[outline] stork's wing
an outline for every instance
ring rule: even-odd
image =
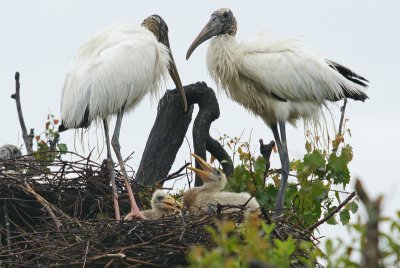
[[[125,102],[128,109],[130,104],[141,98],[144,93],[159,87],[155,85],[161,77],[160,72],[165,74],[166,70],[159,70],[160,66],[168,66],[169,57],[168,50],[165,46],[157,42],[153,34],[141,27],[133,27],[129,25],[117,25],[104,30],[93,37],[87,42],[81,46],[71,67],[66,77],[62,94],[62,103],[61,112],[63,121],[69,127],[79,126],[86,112],[89,111],[88,122],[99,116],[104,118],[111,114],[118,112]]]
[[[358,85],[347,79],[334,69],[329,66],[325,59],[310,49],[307,48],[298,41],[290,39],[270,40],[264,35],[258,35],[257,38],[242,42],[242,49],[240,67],[240,74],[256,83],[260,89],[265,91],[279,99],[284,99],[294,101],[313,101],[336,100],[344,97],[343,86],[350,88],[350,91],[359,91]]]

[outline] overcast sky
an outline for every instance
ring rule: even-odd
[[[211,88],[216,88],[206,72],[205,57],[208,43],[202,44],[186,62],[185,55],[190,44],[208,20],[214,10],[221,7],[230,7],[238,21],[238,38],[244,38],[264,30],[270,30],[281,35],[301,38],[305,43],[327,57],[351,68],[371,81],[368,91],[370,98],[365,103],[350,101],[347,109],[352,136],[348,141],[354,148],[354,159],[351,164],[352,177],[361,177],[367,189],[374,195],[381,193],[385,195],[384,212],[391,215],[400,208],[400,181],[398,169],[400,144],[399,140],[400,90],[399,75],[400,47],[399,18],[400,2],[396,1],[342,0],[328,1],[182,1],[178,0],[160,1],[80,1],[76,0],[54,1],[0,1],[0,96],[1,120],[0,145],[8,143],[23,145],[14,101],[9,97],[14,91],[14,73],[18,70],[21,74],[22,105],[27,128],[35,128],[37,134],[44,130],[44,123],[49,112],[59,116],[60,97],[65,73],[79,46],[90,36],[106,26],[120,22],[127,22],[138,26],[145,17],[154,14],[162,16],[168,25],[171,47],[183,84],[205,81]],[[212,125],[212,135],[216,138],[222,133],[237,137],[245,130],[244,138],[248,140],[251,130],[254,152],[258,153],[258,139],[271,140],[273,135],[260,119],[254,117],[220,93],[218,97],[222,116]],[[147,97],[134,111],[124,117],[120,139],[123,157],[135,150],[131,165],[138,166],[149,133],[156,115],[157,102]],[[297,158],[305,154],[303,128],[301,122],[297,129],[290,127],[287,134],[290,159]],[[174,169],[182,166],[189,157],[189,146],[185,143],[178,154]],[[73,150],[74,130],[62,134],[61,139]],[[339,105],[332,107],[333,114],[339,119]],[[273,156],[273,167],[279,167],[278,154]],[[174,87],[170,80],[163,90]],[[90,141],[90,148],[96,147],[96,141]],[[76,146],[80,151],[80,144],[76,141]],[[99,144],[103,138],[99,133]]]

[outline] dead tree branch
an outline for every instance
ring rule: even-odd
[[[139,184],[148,186],[157,184],[166,177],[175,159],[176,155],[184,140],[187,130],[192,119],[193,108],[195,103],[199,105],[199,112],[194,120],[193,133],[194,152],[204,159],[206,158],[206,150],[210,152],[221,164],[225,174],[230,175],[233,171],[233,165],[229,156],[218,141],[214,140],[209,133],[211,123],[219,117],[219,106],[214,91],[204,83],[195,83],[184,87],[188,103],[189,111],[183,114],[180,97],[176,89],[167,91],[163,97],[159,102],[157,116],[155,122],[148,138],[136,176],[136,179]],[[195,185],[199,185],[202,179],[196,178]]]
[[[33,153],[32,147],[33,145],[34,129],[31,129],[29,134],[28,134],[23,115],[22,110],[22,108],[20,98],[20,76],[19,72],[16,72],[15,77],[15,93],[11,95],[11,98],[15,99],[16,103],[17,110],[18,116],[22,131],[22,135],[26,148],[28,154],[29,154]]]
[[[273,140],[268,144],[264,144],[262,139],[259,140],[260,146],[260,152],[263,156],[266,162],[266,168],[264,176],[264,178],[266,178],[268,174],[270,167],[270,158],[272,151],[275,146],[275,142]]]
[[[369,219],[366,225],[366,235],[365,244],[362,251],[364,264],[363,267],[374,268],[380,267],[379,262],[381,255],[379,248],[379,221],[381,204],[384,197],[378,196],[376,200],[371,200],[366,192],[363,187],[361,182],[358,178],[356,181],[355,188],[361,200],[365,206],[367,211],[368,219]]]

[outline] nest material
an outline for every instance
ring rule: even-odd
[[[204,228],[205,225],[214,225],[216,217],[222,217],[220,207],[216,213],[194,216],[171,216],[157,220],[118,222],[110,220],[114,214],[111,197],[111,190],[108,173],[106,167],[81,156],[75,155],[76,161],[56,160],[46,167],[38,165],[30,156],[14,160],[0,160],[0,266],[11,267],[95,267],[99,266],[114,267],[169,267],[187,264],[186,256],[193,245],[201,244],[209,247],[213,245],[212,240]],[[277,227],[273,235],[281,239],[290,236],[316,242],[311,235],[300,227],[290,226],[284,220],[276,223]],[[123,176],[115,170],[115,175],[120,196],[120,207],[122,211],[129,211],[129,201],[123,185]],[[243,220],[243,213],[240,211],[222,215],[239,223]],[[135,185],[132,179],[135,196],[143,195],[145,189]]]

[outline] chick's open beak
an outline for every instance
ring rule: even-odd
[[[210,164],[209,164],[205,161],[199,156],[193,153],[192,155],[197,161],[200,165],[204,171],[212,172],[213,170]]]
[[[208,181],[209,179],[209,174],[212,172],[206,171],[192,167],[187,167],[187,169],[191,170],[197,174],[203,181],[204,182]]]
[[[180,211],[182,207],[182,203],[181,203],[170,196],[166,197],[162,200],[162,203],[166,205],[167,207],[171,209],[179,212]]]

